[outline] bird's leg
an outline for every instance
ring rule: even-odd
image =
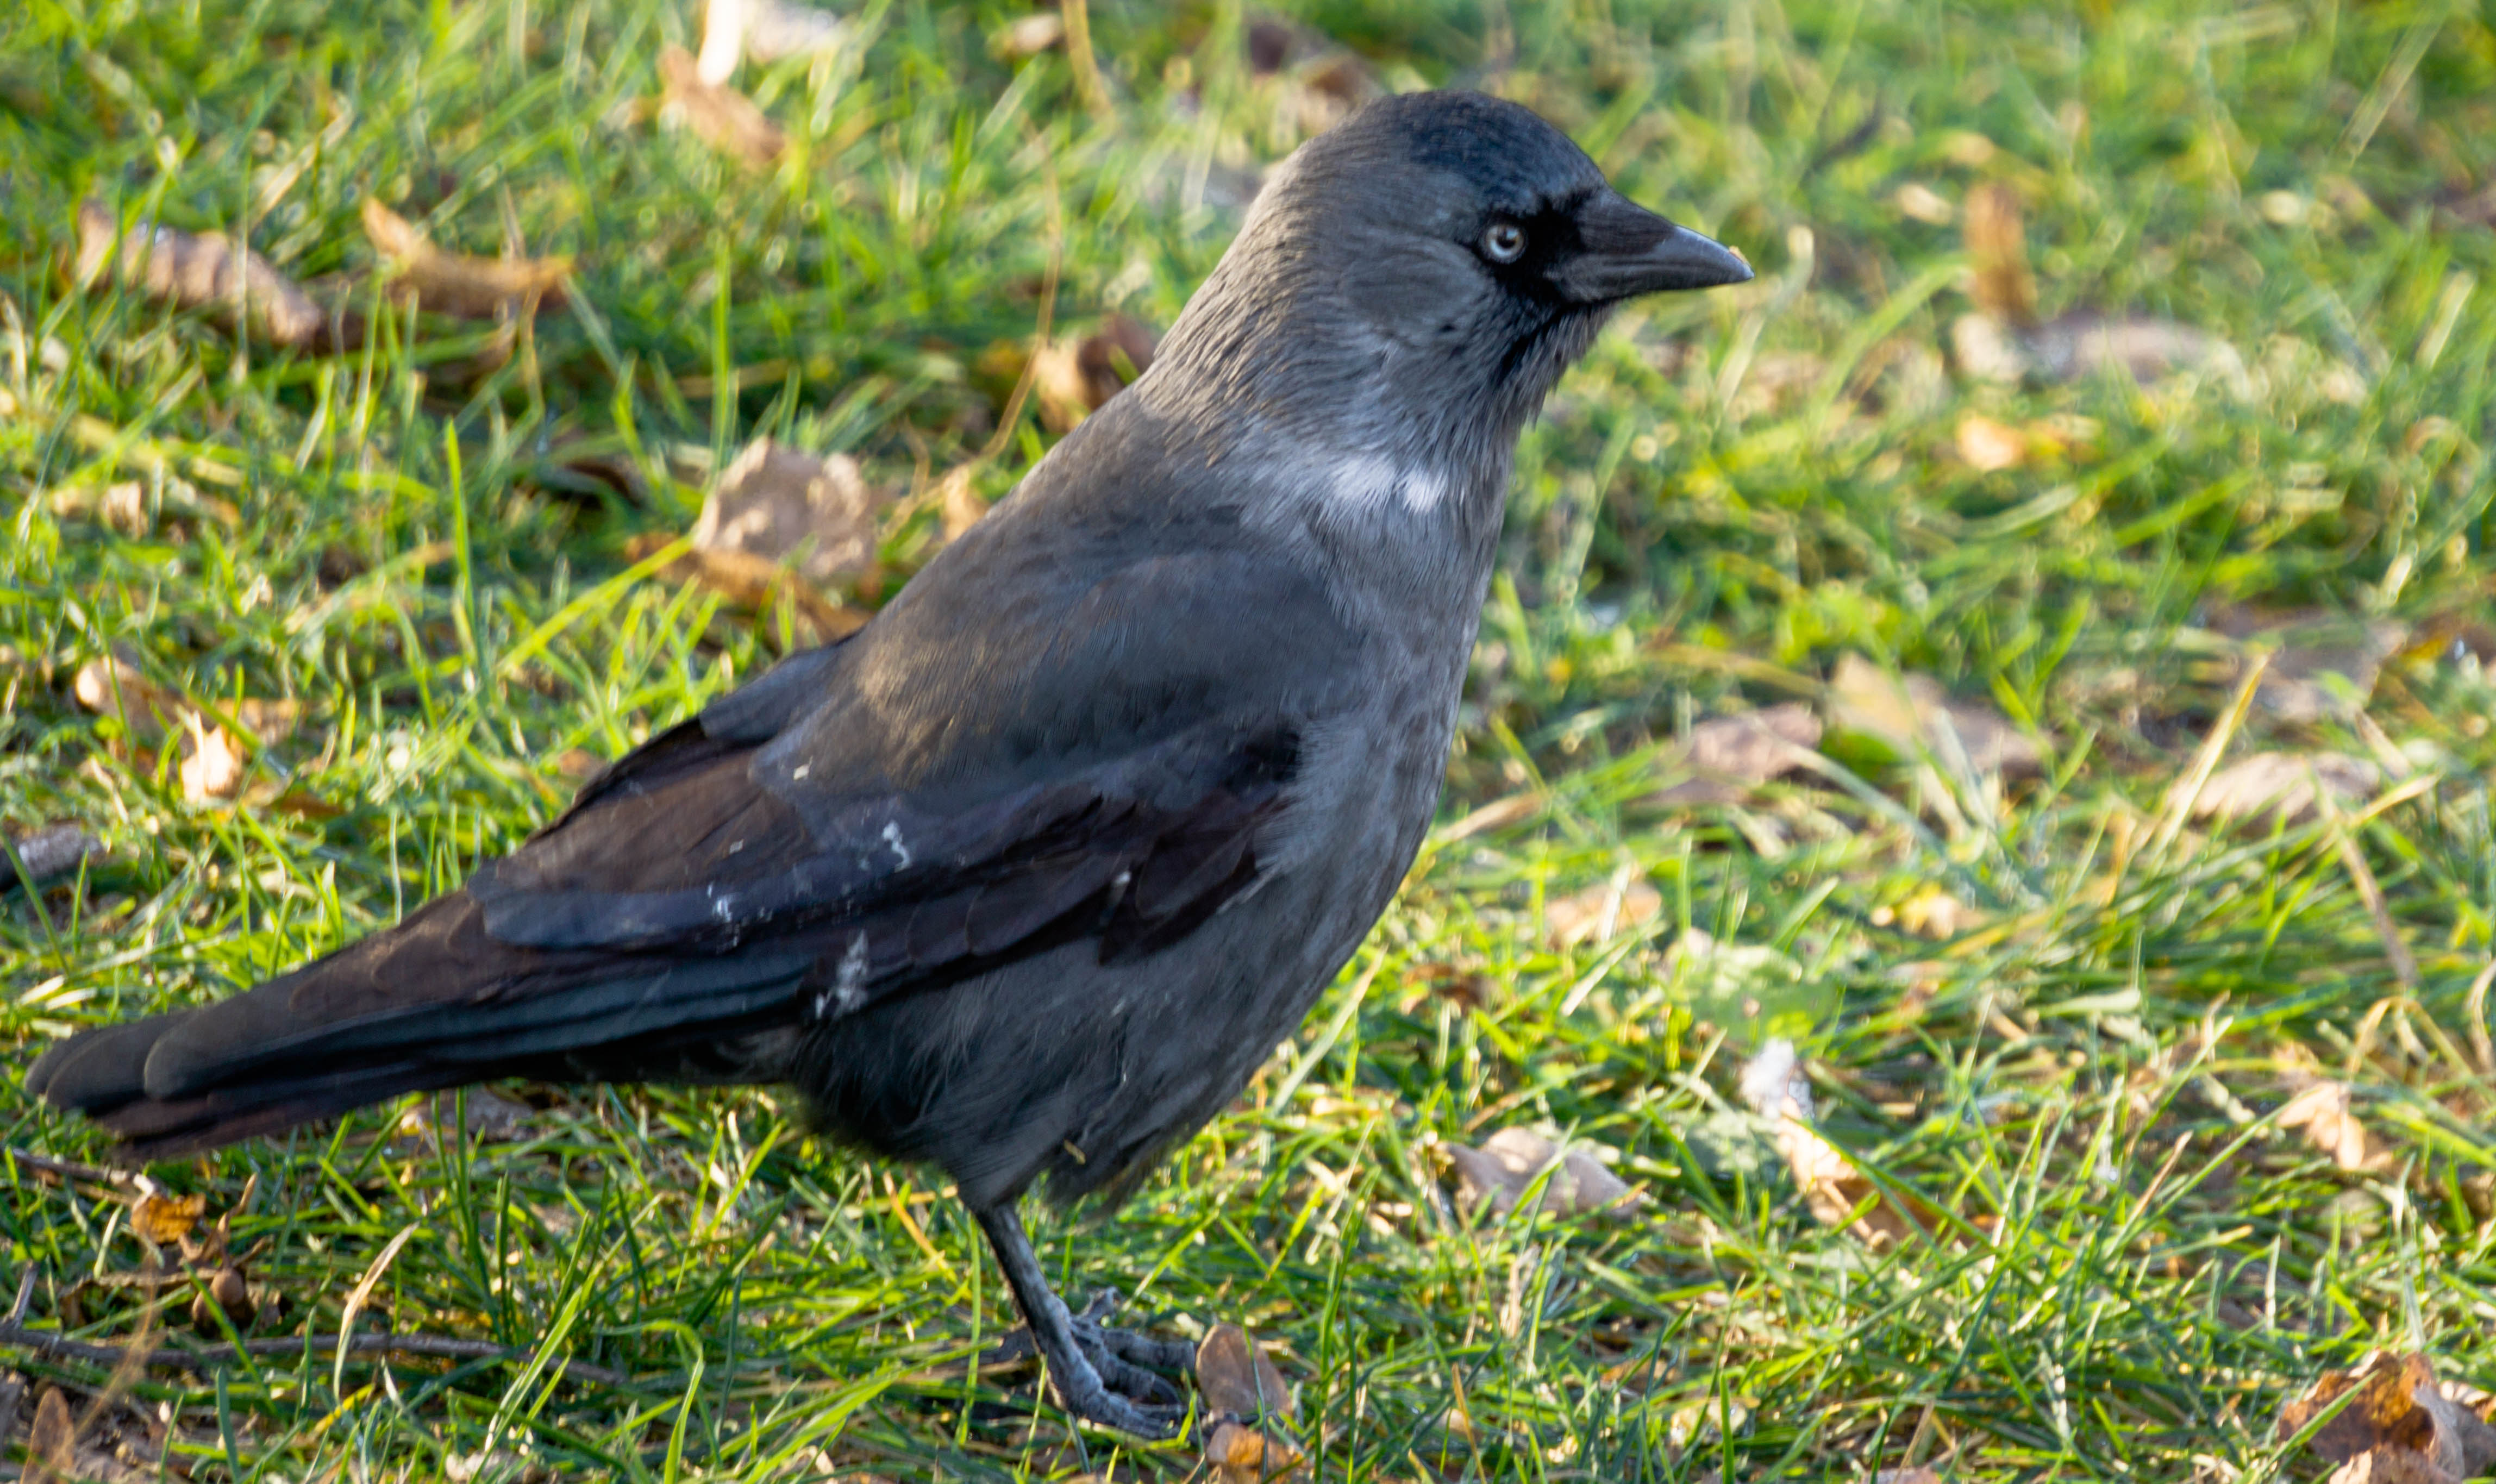
[[[1096,1302],[1078,1319],[1049,1287],[1012,1202],[974,1212],[1003,1269],[1035,1347],[1046,1363],[1049,1377],[1063,1405],[1077,1416],[1143,1438],[1173,1437],[1186,1412],[1175,1386],[1142,1365],[1179,1366],[1193,1357],[1186,1347],[1107,1328],[1098,1321],[1108,1310]]]

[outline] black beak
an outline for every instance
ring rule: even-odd
[[[1739,255],[1707,237],[1689,231],[1607,189],[1589,200],[1574,213],[1580,240],[1577,252],[1553,267],[1552,281],[1572,298],[1584,303],[1606,303],[1654,292],[1695,290],[1748,282],[1756,275]]]

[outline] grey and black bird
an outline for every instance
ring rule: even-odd
[[[1043,1179],[1051,1199],[1116,1198],[1228,1102],[1357,949],[1415,859],[1438,798],[1521,427],[1623,299],[1748,280],[1737,255],[1626,200],[1566,136],[1522,107],[1458,91],[1385,98],[1282,162],[1146,373],[1058,444],[996,510],[927,564],[870,624],[841,642],[796,656],[620,759],[528,843],[389,929],[224,1002],[79,1033],[38,1060],[29,1086],[153,1157],[215,1146],[407,1093],[498,1078],[791,1084],[825,1129],[883,1157],[940,1167],[982,1223],[1064,1405],[1086,1419],[1148,1437],[1176,1427],[1179,1393],[1154,1374],[1186,1352],[1070,1313],[1045,1283],[1015,1208]]]

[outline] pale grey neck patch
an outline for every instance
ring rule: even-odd
[[[1338,454],[1320,464],[1311,482],[1324,500],[1362,511],[1396,506],[1418,513],[1434,510],[1448,500],[1451,485],[1445,474],[1425,461],[1399,458],[1378,453]]]

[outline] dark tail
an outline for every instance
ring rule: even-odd
[[[758,953],[687,957],[536,950],[498,943],[485,934],[477,903],[464,891],[438,898],[392,929],[213,1005],[86,1031],[51,1047],[28,1072],[28,1091],[56,1107],[82,1113],[122,1137],[134,1155],[152,1159],[219,1146],[411,1093],[432,1091],[508,1075],[609,1079],[666,1075],[693,1043],[715,1045],[795,1018],[796,989],[812,955]],[[640,1067],[646,1055],[668,1065]]]

